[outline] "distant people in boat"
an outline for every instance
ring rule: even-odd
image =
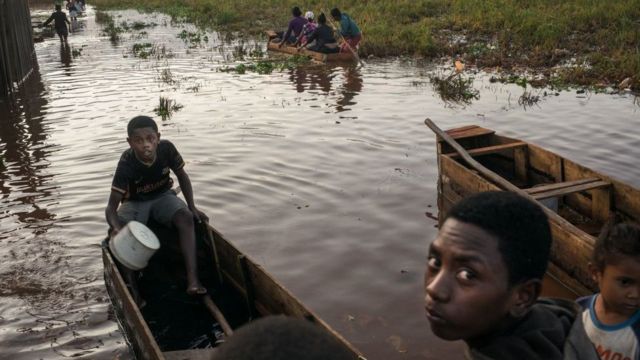
[[[44,27],[48,25],[52,21],[54,21],[54,26],[57,33],[60,39],[60,41],[65,43],[67,42],[68,32],[67,24],[72,25],[67,18],[66,14],[62,10],[61,5],[55,5],[55,10],[52,14],[42,25]]]
[[[306,320],[282,316],[271,316],[253,321],[242,327],[229,337],[226,342],[218,347],[211,360],[328,360],[355,360],[354,354],[343,344],[339,343],[336,339],[318,325]]]
[[[357,52],[358,46],[362,39],[362,34],[359,28],[351,17],[347,14],[342,12],[337,8],[333,8],[331,11],[331,15],[333,19],[339,23],[340,31],[341,36],[344,38],[344,42],[340,46],[340,52],[350,52],[349,48]]]
[[[317,29],[317,25],[314,21],[314,13],[311,11],[307,11],[304,16],[307,20],[307,23],[303,26],[301,34],[294,45],[301,47],[305,46],[309,43],[308,40],[309,36]]]
[[[573,326],[571,332],[573,341],[568,341],[565,351],[565,359],[640,359],[640,225],[631,223],[622,223],[615,225],[610,223],[602,231],[594,247],[592,261],[589,265],[589,269],[600,291],[596,294],[578,299],[577,303],[581,306],[582,311]]]
[[[179,240],[186,266],[187,284],[187,293],[191,295],[204,294],[206,290],[199,280],[197,273],[195,232],[193,223],[208,222],[207,216],[196,208],[193,198],[192,184],[184,168],[185,163],[175,146],[169,140],[161,140],[157,125],[153,119],[147,116],[135,116],[127,125],[127,141],[130,147],[122,153],[113,178],[108,204],[105,211],[107,221],[111,229],[111,236],[115,236],[128,222],[134,220],[146,224],[151,218],[160,224],[177,228],[179,235]],[[170,176],[170,170],[175,174],[186,200],[186,205],[172,189],[173,181]],[[135,274],[128,272],[129,279],[135,288]]]
[[[502,359],[507,360],[563,360],[563,347],[571,325],[578,311],[577,307],[573,302],[566,300],[538,299],[549,258],[552,239],[548,220],[540,206],[514,193],[493,191],[477,193],[460,201],[450,209],[436,239],[431,243],[428,253],[425,277],[425,310],[433,333],[444,340],[462,340],[468,345],[467,358],[478,360]]]
[[[299,7],[296,6],[292,8],[292,14],[293,18],[289,22],[286,32],[279,32],[277,36],[281,39],[279,45],[281,48],[286,43],[291,44],[295,44],[299,36],[301,36],[303,26],[307,23],[307,19],[302,17],[302,13]]]
[[[333,29],[326,24],[327,19],[324,13],[321,13],[318,17],[318,25],[315,31],[308,37],[307,41],[311,44],[308,48],[310,50],[319,52],[324,53],[335,53],[339,52],[339,47],[334,35]]]

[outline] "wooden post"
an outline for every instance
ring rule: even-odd
[[[27,1],[19,0],[0,0],[0,97],[6,97],[15,91],[15,88],[21,85],[32,72],[36,65],[35,53],[33,43],[33,37],[30,13]]]

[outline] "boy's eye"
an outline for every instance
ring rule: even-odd
[[[632,284],[633,282],[633,280],[628,278],[621,278],[617,281],[623,286],[628,286]]]
[[[440,260],[435,257],[436,256],[430,255],[427,260],[427,261],[429,268],[434,269],[439,269],[441,265]]]
[[[476,277],[475,273],[467,269],[462,269],[464,270],[460,270],[457,274],[457,277],[461,280],[466,281],[470,281],[476,278]]]

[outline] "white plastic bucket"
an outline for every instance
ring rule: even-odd
[[[139,270],[146,267],[150,258],[160,247],[160,242],[154,233],[142,223],[135,221],[130,221],[126,226],[121,229],[118,233],[109,243],[109,248],[114,257],[122,264],[128,268],[134,270]]]

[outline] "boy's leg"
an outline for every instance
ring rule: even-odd
[[[194,221],[192,212],[188,208],[185,202],[178,198],[173,191],[168,191],[155,201],[151,213],[155,220],[168,226],[175,226],[178,232],[180,245],[185,263],[187,279],[187,293],[193,295],[206,293],[206,289],[199,281],[197,270],[196,245]]]

